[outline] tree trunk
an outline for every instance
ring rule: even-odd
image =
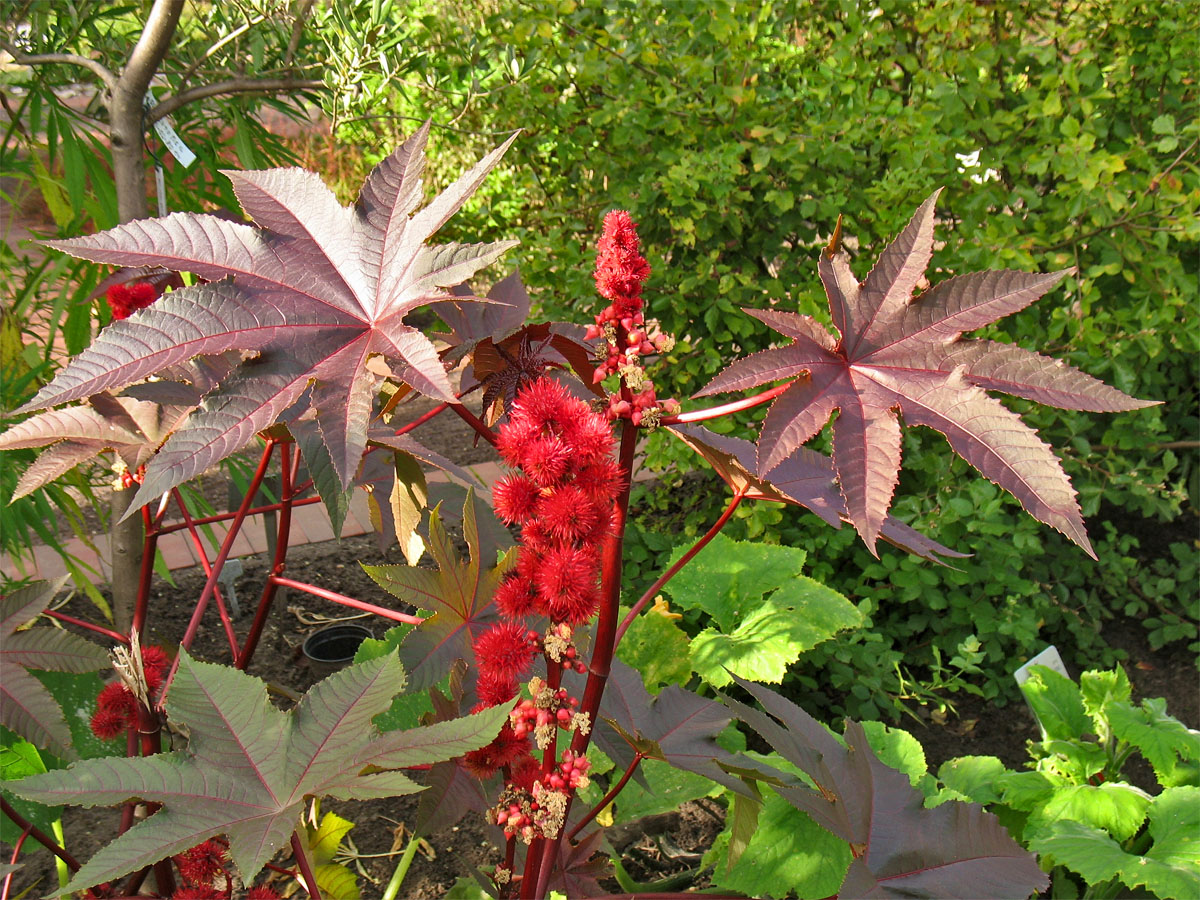
[[[142,34],[113,90],[109,110],[113,169],[119,220],[123,223],[148,216],[144,148],[143,103],[150,82],[170,47],[185,0],[156,0]],[[138,589],[144,538],[142,518],[135,512],[123,521],[118,521],[128,508],[135,488],[114,492],[111,509],[110,555],[113,610],[117,631],[129,630]]]

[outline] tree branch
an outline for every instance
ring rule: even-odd
[[[305,25],[313,7],[315,0],[299,0],[294,17],[292,32],[289,41],[283,60],[285,65],[291,65],[299,46]]]
[[[74,65],[90,69],[103,83],[111,94],[118,80],[115,74],[98,61],[72,53],[23,54],[17,48],[6,41],[0,41],[0,48],[9,54],[17,64],[29,66],[52,64]]]
[[[147,113],[147,121],[151,124],[192,102],[214,96],[250,93],[276,93],[295,90],[316,90],[325,87],[324,81],[313,79],[275,78],[249,78],[241,77],[192,88],[163,100]]]

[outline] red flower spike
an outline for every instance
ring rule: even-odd
[[[274,890],[268,886],[264,885],[251,887],[246,896],[246,900],[280,900],[280,895]]]
[[[217,876],[223,874],[227,858],[225,847],[213,840],[208,840],[189,849],[175,858],[175,862],[182,876],[190,883],[201,885],[211,885]]]
[[[598,292],[607,299],[612,300],[622,316],[640,309],[640,302],[621,304],[634,307],[623,311],[618,306],[618,301],[640,298],[642,285],[650,276],[650,267],[639,252],[640,244],[635,224],[626,211],[611,211],[604,219],[602,236],[599,242],[595,278]]]
[[[521,624],[514,622],[502,622],[491,627],[476,638],[473,645],[481,673],[499,677],[515,678],[525,672],[531,665],[535,650],[526,637],[526,630]]]
[[[530,384],[515,401],[512,415],[513,421],[526,421],[538,428],[559,431],[566,429],[577,415],[577,407],[581,404],[563,384],[548,378],[540,378]]]
[[[571,484],[557,489],[538,503],[537,510],[539,517],[553,538],[562,542],[581,541],[592,533],[605,514],[590,497],[586,491]]]
[[[515,787],[532,794],[533,785],[541,773],[541,766],[537,759],[531,756],[524,756],[514,762],[510,769],[510,784]]]
[[[135,715],[135,698],[122,682],[115,681],[107,684],[102,688],[97,698],[98,710],[110,710],[128,716]]]
[[[553,610],[555,604],[572,604],[594,589],[597,575],[595,557],[582,549],[569,546],[560,546],[549,549],[535,576],[535,584],[539,592]]]
[[[538,488],[527,476],[514,474],[497,481],[493,488],[494,507],[497,515],[507,524],[519,523],[523,524],[533,518],[540,493]]]
[[[158,293],[152,285],[142,282],[130,284],[114,284],[108,288],[106,295],[114,320],[121,320],[126,318],[136,311],[147,307],[158,299]]]
[[[571,450],[560,437],[553,435],[535,439],[527,443],[520,466],[538,487],[550,487],[561,481],[567,471],[572,455]]]
[[[531,586],[530,580],[517,573],[512,573],[501,582],[494,594],[494,601],[503,618],[514,620],[519,620],[533,613],[538,603],[538,598]]]
[[[154,669],[160,675],[170,665],[170,660],[164,649],[156,645],[151,645],[142,648],[141,652],[143,664],[148,676],[151,669]]]
[[[504,461],[510,466],[517,468],[521,467],[529,444],[540,436],[540,429],[528,421],[511,421],[500,430],[497,442],[497,449]]]
[[[172,900],[223,900],[224,896],[222,893],[211,887],[205,886],[190,886],[177,889],[172,895]]]
[[[108,740],[118,737],[130,726],[130,720],[126,713],[110,708],[100,707],[93,715],[90,721],[90,727],[94,735],[103,740]]]
[[[506,703],[516,697],[519,691],[519,686],[516,678],[498,673],[481,672],[477,682],[477,693],[481,709],[489,708]],[[472,710],[476,712],[482,710]]]
[[[577,594],[564,594],[547,601],[549,615],[553,621],[563,622],[573,625],[580,625],[585,623],[595,616],[599,609],[600,603],[600,594],[598,588],[594,585]]]
[[[594,500],[610,505],[612,499],[620,490],[623,485],[623,481],[619,465],[610,459],[604,459],[587,466],[576,474],[574,484],[589,494]]]

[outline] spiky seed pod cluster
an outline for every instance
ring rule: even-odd
[[[158,291],[153,285],[143,282],[128,284],[115,284],[109,287],[106,292],[106,298],[110,307],[113,320],[121,320],[127,318],[134,312],[147,307],[155,302],[160,296]]]
[[[90,721],[91,730],[99,738],[106,740],[117,737],[137,724],[136,698],[122,682],[114,681],[102,688],[97,698],[97,709]],[[145,646],[141,650],[143,668],[150,697],[154,697],[162,686],[164,675],[170,661],[163,649],[157,646]]]

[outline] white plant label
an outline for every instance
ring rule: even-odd
[[[1068,678],[1071,677],[1068,672],[1059,652],[1052,644],[1021,666],[1013,675],[1019,686],[1029,679],[1031,666],[1041,665],[1051,669]]]
[[[155,122],[153,126],[155,131],[167,149],[183,167],[187,168],[194,163],[197,158],[195,154],[184,142],[175,131],[168,117],[162,117]],[[147,91],[145,98],[146,109],[152,109],[157,103],[151,91]]]

